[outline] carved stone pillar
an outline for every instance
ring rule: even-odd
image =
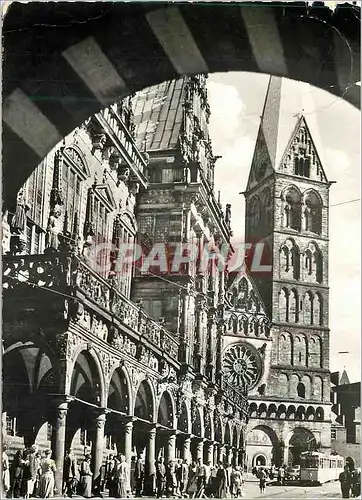
[[[214,464],[214,444],[209,442],[207,443],[206,444],[206,463],[208,464],[210,461],[210,465],[213,466]]]
[[[94,443],[92,447],[93,461],[93,481],[99,477],[100,473],[100,469],[102,465],[103,461],[104,439],[104,431],[106,419],[106,413],[104,409],[100,409],[97,413],[95,419],[96,428],[95,431],[95,439]]]
[[[129,420],[124,424],[125,434],[125,443],[124,448],[126,460],[129,465],[131,464],[132,446],[133,423],[133,420]]]
[[[63,469],[65,454],[66,426],[66,418],[68,410],[68,401],[64,398],[54,401],[56,406],[52,440],[53,456],[56,464],[55,479],[55,487],[57,494],[61,494],[63,486]]]
[[[188,460],[189,463],[191,459],[190,447],[191,445],[191,437],[188,435],[186,435],[184,439],[182,453],[182,457],[184,460]]]
[[[232,461],[232,450],[231,446],[227,446],[226,449],[226,462],[228,466],[231,465]]]
[[[149,430],[148,436],[148,445],[146,449],[145,477],[144,486],[144,495],[151,496],[154,494],[155,486],[155,475],[156,471],[155,466],[155,450],[156,432],[156,428],[154,427]]]
[[[169,435],[167,439],[167,448],[166,453],[167,463],[171,461],[171,460],[174,461],[176,457],[176,431],[172,431]]]
[[[197,444],[196,451],[196,460],[200,459],[199,458],[203,461],[203,447],[204,439],[202,438],[194,438]]]
[[[224,464],[225,460],[225,447],[224,445],[220,445],[218,449],[218,462]]]

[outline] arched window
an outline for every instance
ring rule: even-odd
[[[293,322],[297,323],[298,321],[299,310],[298,309],[298,295],[296,290],[292,289],[290,292],[289,297],[289,313],[288,318],[289,316],[289,322]]]
[[[258,227],[260,222],[261,216],[261,205],[260,200],[258,196],[254,196],[251,200],[250,202],[250,206],[248,222],[249,230],[252,231]]]
[[[313,385],[313,399],[317,400],[318,401],[322,401],[323,399],[323,381],[321,377],[317,376],[314,378]]]
[[[279,318],[281,322],[288,322],[288,291],[285,289],[281,289],[279,296]]]
[[[295,337],[294,346],[294,365],[298,366],[307,366],[307,359],[306,344],[306,340],[304,336],[300,334]]]
[[[280,335],[279,340],[279,364],[287,365],[291,365],[292,363],[292,343],[291,336],[289,333],[285,332]]]
[[[280,373],[278,379],[278,385],[277,387],[278,393],[281,397],[282,396],[288,397],[288,382],[289,384],[288,378],[286,374]]]
[[[301,382],[304,386],[305,390],[304,395],[305,393],[305,399],[311,399],[311,380],[309,376],[308,375],[304,375],[301,379]]]
[[[301,227],[301,196],[297,189],[291,186],[287,191],[285,195],[284,214],[284,226],[290,228],[300,231]]]
[[[287,239],[280,249],[280,265],[281,277],[285,277],[289,279],[299,279],[300,275],[300,252],[298,247],[292,239]]]
[[[303,304],[303,323],[308,325],[312,325],[313,323],[313,295],[311,292],[307,292],[304,297]]]
[[[321,200],[315,191],[310,191],[305,195],[304,200],[305,209],[304,212],[304,230],[312,232],[319,234],[321,234],[321,227],[322,223],[321,212],[322,207]]]
[[[312,336],[309,341],[309,361],[308,366],[313,367],[322,367],[321,350],[321,340],[320,338],[316,336]]]
[[[315,243],[311,242],[308,246],[304,253],[304,278],[306,281],[322,283],[323,265],[323,259],[321,251]]]
[[[320,326],[324,325],[323,324],[322,305],[322,298],[320,294],[321,293],[316,293],[316,294],[313,301],[313,324]]]
[[[262,212],[263,228],[266,233],[267,233],[271,230],[272,224],[272,200],[271,195],[270,188],[264,188],[261,194],[262,206]]]
[[[300,382],[297,386],[297,393],[298,397],[305,399],[305,386],[304,384]]]

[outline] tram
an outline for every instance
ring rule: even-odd
[[[303,483],[322,484],[331,481],[338,480],[341,472],[343,472],[345,463],[344,458],[338,455],[327,455],[317,452],[305,452],[301,454],[300,467],[300,482]]]

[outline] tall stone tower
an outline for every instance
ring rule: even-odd
[[[142,254],[133,282],[132,297],[149,314],[176,334],[180,342],[180,360],[183,364],[179,379],[180,399],[185,395],[191,399],[192,428],[187,430],[196,438],[191,441],[191,454],[194,459],[203,455],[205,463],[210,460],[210,449],[216,441],[214,459],[236,464],[243,461],[244,436],[246,412],[245,393],[238,387],[228,385],[221,377],[222,328],[225,300],[226,277],[225,268],[215,265],[213,256],[225,247],[227,255],[230,250],[230,205],[223,210],[214,192],[214,169],[217,158],[213,154],[208,128],[210,111],[207,97],[206,76],[198,75],[164,83],[137,93],[134,99],[134,114],[138,146],[149,154],[148,178],[149,190],[140,190],[137,209],[138,233]]]
[[[256,335],[242,330],[238,333],[248,338],[248,342],[260,351],[254,353],[255,376],[249,386],[249,418],[246,450],[249,466],[289,463],[298,465],[300,453],[308,449],[316,449],[326,452],[330,447],[330,392],[328,302],[328,212],[330,183],[327,179],[305,118],[301,115],[295,118],[295,127],[286,146],[279,143],[279,131],[283,124],[279,121],[282,80],[272,76],[269,83],[246,191],[246,242],[264,242],[270,257],[272,272],[261,274],[251,272],[252,276],[237,277],[231,287],[231,297],[250,297],[241,303],[235,302],[236,306],[255,303],[254,312],[249,308],[244,312],[255,317],[264,310],[271,322],[270,333],[260,354],[261,331]],[[256,299],[250,302],[251,292]]]

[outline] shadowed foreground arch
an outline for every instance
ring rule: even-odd
[[[27,4],[15,3],[9,7],[4,21],[3,120],[3,161],[5,208],[11,208],[15,194],[33,170],[54,145],[91,115],[125,96],[149,86],[184,75],[232,71],[245,71],[265,73],[307,82],[343,98],[354,105],[359,106],[360,87],[355,83],[360,81],[360,8],[349,4],[339,5],[333,12],[326,6],[313,7],[301,2],[285,4],[256,2],[251,5],[220,3],[183,4],[103,2],[51,3],[36,2]]]

